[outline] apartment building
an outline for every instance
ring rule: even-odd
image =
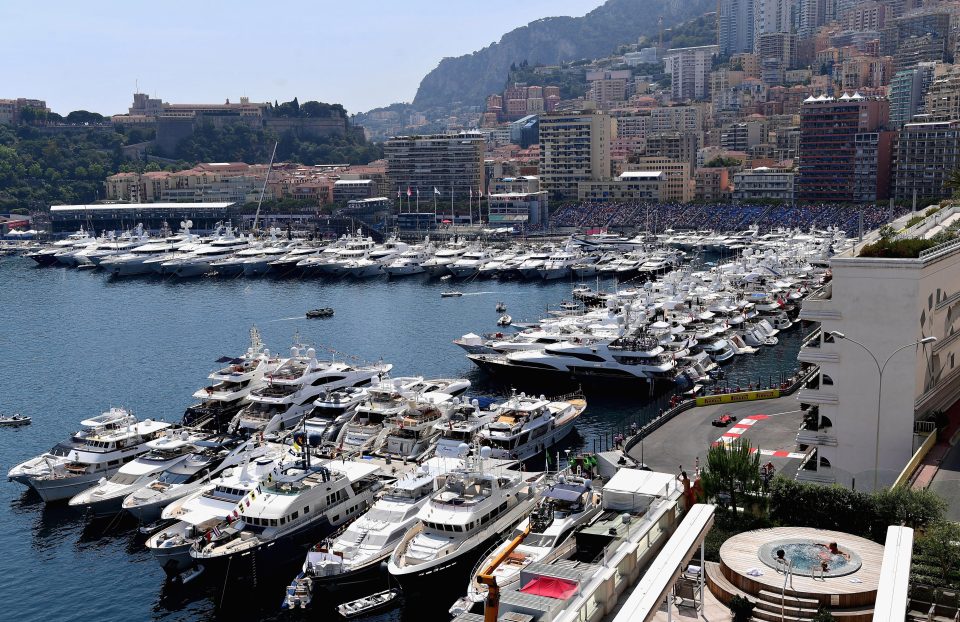
[[[667,176],[661,171],[635,171],[622,173],[618,178],[602,180],[579,182],[578,187],[578,200],[586,202],[595,202],[650,201],[662,201]]]
[[[901,128],[896,145],[896,159],[894,189],[894,196],[897,200],[912,201],[936,200],[950,197],[954,191],[945,184],[951,172],[960,166],[960,120],[934,122],[906,123]]]
[[[664,176],[664,183],[661,193],[661,200],[672,202],[689,202],[693,197],[695,187],[691,175],[691,168],[689,163],[656,156],[641,156],[623,164],[623,173],[632,172],[662,172]]]
[[[738,200],[779,200],[789,202],[793,202],[795,173],[791,171],[762,167],[738,172],[733,175],[733,199]]]
[[[888,103],[885,99],[867,98],[857,94],[845,94],[838,98],[824,96],[810,97],[804,101],[800,114],[800,164],[796,192],[798,198],[805,201],[854,202],[856,146],[856,138],[858,134],[877,131],[888,122]]]
[[[719,50],[718,46],[713,45],[687,48],[677,48],[666,51],[664,56],[665,70],[671,77],[671,100],[679,102],[694,100],[703,100],[709,98],[709,76],[712,66],[712,60]]]
[[[580,111],[547,113],[540,118],[539,138],[540,154],[539,176],[542,189],[548,192],[552,200],[571,200],[576,198],[580,182],[601,180],[610,176],[610,142],[616,134],[616,119],[601,111],[588,110]]]
[[[383,145],[387,163],[387,177],[392,188],[418,190],[423,198],[433,196],[433,188],[439,189],[443,197],[465,199],[481,190],[484,179],[484,163],[483,158],[485,143],[483,136],[476,133],[466,133],[405,136],[391,138]]]
[[[796,395],[808,414],[806,426],[797,435],[798,446],[809,454],[796,479],[870,490],[891,485],[908,462],[916,449],[915,421],[934,410],[947,408],[960,397],[959,333],[957,329],[960,274],[960,247],[954,242],[924,251],[919,258],[864,258],[848,252],[830,259],[832,281],[804,301],[800,319],[820,323],[820,329],[806,339],[798,355],[798,361],[819,365],[821,371]],[[935,336],[933,343],[918,343]]]
[[[938,63],[920,63],[913,67],[899,71],[894,76],[890,84],[890,127],[898,128],[908,122],[913,121],[915,115],[922,114],[926,111],[926,95],[934,79]]]

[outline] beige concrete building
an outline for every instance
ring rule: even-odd
[[[691,176],[691,170],[689,162],[684,162],[656,156],[642,156],[623,164],[624,172],[662,172],[665,179],[661,197],[662,201],[679,202],[689,202],[693,198],[695,186]]]
[[[577,198],[579,182],[600,180],[610,176],[610,142],[616,134],[616,120],[608,114],[598,111],[552,112],[541,117],[539,129],[540,160],[539,173],[541,188],[549,193],[552,200],[571,200]]]
[[[663,201],[663,195],[666,184],[666,175],[661,171],[632,171],[622,173],[619,177],[611,179],[580,182],[578,186],[578,200],[588,202],[653,201]]]

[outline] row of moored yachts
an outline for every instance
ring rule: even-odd
[[[543,476],[504,468],[544,454],[570,432],[587,403],[581,397],[549,398],[516,394],[499,403],[464,396],[470,385],[467,380],[388,376],[389,364],[356,366],[337,361],[319,361],[313,349],[293,346],[289,357],[277,357],[265,350],[254,328],[251,346],[242,357],[220,359],[224,366],[209,375],[212,384],[197,391],[181,425],[135,417],[119,407],[81,422],[80,430],[45,453],[13,467],[7,477],[34,489],[47,502],[62,500],[103,517],[129,512],[138,518],[149,535],[146,545],[171,577],[188,580],[207,569],[229,570],[231,576],[304,553],[313,544],[290,602],[301,603],[307,575],[339,585],[369,579],[403,539],[407,548],[396,564],[414,569],[407,583],[418,580],[440,565],[452,563],[495,535],[512,528],[541,496]],[[437,507],[455,510],[447,519],[435,513]],[[444,547],[434,547],[438,531],[444,533]]]
[[[111,233],[96,238],[81,230],[65,239],[46,246],[33,247],[25,254],[41,265],[56,265],[100,269],[114,276],[157,274],[187,278],[210,274],[226,277],[270,275],[277,276],[326,276],[362,278],[384,275],[395,277],[426,273],[434,277],[450,276],[458,278],[509,278],[551,280],[572,277],[654,278],[680,265],[686,250],[714,250],[737,251],[745,248],[768,249],[790,244],[826,243],[829,248],[837,249],[848,243],[839,231],[810,232],[780,231],[761,235],[757,230],[708,236],[701,232],[642,235],[632,238],[601,234],[570,238],[563,244],[518,244],[496,247],[460,239],[439,246],[428,239],[413,245],[392,237],[380,245],[358,232],[328,243],[283,238],[275,228],[264,239],[236,233],[230,225],[219,226],[214,235],[202,237],[191,234],[187,222],[180,233],[152,239],[139,228],[118,236]]]
[[[640,286],[599,293],[583,285],[572,292],[579,302],[567,302],[550,315],[516,333],[465,334],[454,342],[468,352],[467,357],[481,368],[512,377],[532,376],[538,379],[609,380],[636,380],[677,385],[689,391],[714,381],[719,365],[778,343],[778,333],[794,326],[803,298],[831,276],[823,259],[829,239],[787,243],[758,252],[746,248],[737,259],[717,265],[696,267],[688,263]]]

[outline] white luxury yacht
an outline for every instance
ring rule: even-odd
[[[249,396],[250,403],[237,414],[239,428],[251,431],[270,429],[286,429],[297,426],[300,421],[313,407],[313,403],[322,392],[349,386],[366,386],[381,375],[387,367],[382,364],[356,367],[339,361],[319,361],[313,348],[292,346],[291,356],[274,371],[266,375],[266,385],[251,392]]]
[[[581,395],[547,399],[542,394],[539,398],[521,393],[513,396],[498,407],[492,421],[478,433],[480,445],[490,446],[493,458],[526,460],[542,454],[572,431],[576,420],[586,408],[586,402]]]
[[[437,477],[437,490],[419,512],[417,526],[407,532],[389,559],[388,571],[407,595],[438,593],[462,575],[462,565],[472,563],[476,549],[481,550],[510,530],[536,504],[539,486],[543,479],[542,473],[512,471],[499,467],[484,466],[484,461],[490,450],[482,448],[479,456],[466,458],[467,466]]]
[[[425,270],[432,276],[436,277],[445,275],[449,273],[449,266],[459,259],[463,254],[470,250],[463,242],[452,242],[438,249],[432,257],[425,261],[422,265]]]
[[[114,515],[122,511],[122,500],[128,495],[153,482],[158,475],[184,461],[197,448],[192,444],[206,436],[183,430],[170,432],[159,438],[149,441],[146,445],[148,451],[120,468],[116,473],[72,497],[68,504],[73,507],[82,507],[91,511],[96,516]]]
[[[212,528],[211,537],[198,540],[189,550],[192,558],[204,566],[225,569],[230,562],[231,577],[249,570],[256,572],[258,566],[267,571],[272,563],[285,562],[302,556],[306,548],[367,511],[382,485],[377,464],[335,460],[312,463],[306,453],[302,462],[282,467],[241,501],[232,515],[221,525]]]
[[[329,538],[313,546],[308,552],[301,571],[288,588],[284,608],[307,608],[316,589],[341,590],[376,580],[381,572],[381,567],[404,535],[416,524],[418,513],[434,491],[435,478],[446,470],[444,462],[433,459],[421,465],[417,471],[408,473],[386,489],[368,511],[350,525],[337,538]]]
[[[304,428],[309,437],[318,437],[323,441],[330,441],[334,440],[342,427],[352,418],[355,408],[366,399],[368,392],[368,387],[344,387],[323,393],[314,403],[313,409],[304,421]],[[388,371],[390,366],[383,366]]]
[[[498,588],[506,590],[516,585],[520,580],[521,572],[531,564],[548,562],[555,558],[577,529],[591,522],[601,512],[600,493],[593,490],[590,480],[560,474],[557,482],[550,485],[543,491],[541,500],[532,513],[521,521],[502,543],[475,565],[467,586],[467,596],[456,603],[450,612],[466,612],[486,598],[488,587],[477,581],[476,577],[492,564],[495,559],[503,554],[514,540],[520,539],[520,543],[493,572]]]
[[[131,249],[124,253],[105,258],[100,262],[100,267],[113,276],[129,276],[154,273],[153,265],[146,262],[149,260],[156,260],[167,259],[185,245],[195,243],[195,238],[188,234],[180,234],[159,240],[155,240]]]
[[[493,420],[496,410],[482,410],[479,399],[474,399],[469,402],[460,402],[459,398],[454,398],[451,402],[440,405],[445,416],[433,426],[439,433],[434,454],[439,457],[450,458],[457,458],[461,456],[463,445],[473,446],[479,432],[483,429]]]
[[[68,248],[88,244],[93,238],[81,227],[78,231],[70,235],[66,238],[27,254],[26,256],[33,260],[40,266],[51,266],[58,263],[56,256],[58,253]]]
[[[266,384],[265,377],[277,370],[283,360],[278,357],[271,357],[270,351],[264,348],[258,329],[254,326],[250,331],[251,344],[242,357],[222,357],[216,361],[226,365],[208,376],[212,383],[196,391],[192,396],[200,401],[188,407],[183,416],[183,425],[208,429],[219,430],[226,425],[242,406],[249,402],[248,397],[253,390],[261,388]]]
[[[435,250],[432,244],[425,240],[424,244],[412,246],[385,265],[383,269],[385,273],[391,277],[419,274],[423,273],[425,269],[423,265],[429,258],[433,256]]]
[[[112,409],[103,415],[80,422],[83,429],[66,442],[58,444],[49,452],[20,464],[9,471],[8,477],[31,487],[47,502],[68,499],[99,481],[114,474],[124,465],[149,450],[148,442],[160,437],[171,424],[147,419],[140,422],[123,409]]]
[[[270,476],[288,453],[288,447],[273,443],[254,445],[249,452],[243,465],[226,469],[220,475],[197,490],[171,502],[161,512],[161,518],[175,523],[149,536],[145,544],[167,573],[173,576],[193,566],[194,562],[190,555],[191,546],[236,511],[240,502],[266,478]]]
[[[395,421],[400,422],[405,414],[416,409],[419,404],[436,405],[449,400],[467,390],[471,383],[466,380],[451,380],[447,379],[425,380],[421,377],[402,377],[391,379],[386,379],[368,389],[367,398],[355,408],[353,416],[338,433],[337,442],[339,449],[349,454],[368,452],[380,448],[386,436],[394,427],[388,422]],[[421,434],[430,435],[425,426],[417,426],[418,438]]]
[[[231,256],[236,252],[249,246],[249,240],[243,236],[236,236],[231,226],[227,225],[218,237],[192,252],[179,258],[171,259],[161,265],[166,271],[180,278],[188,278],[200,276],[213,270],[211,264],[216,261]]]
[[[456,278],[465,278],[475,276],[479,273],[483,265],[493,258],[488,251],[482,248],[478,248],[464,253],[461,257],[449,265],[449,272]]]
[[[226,436],[218,436],[192,442],[196,449],[183,460],[170,466],[149,483],[125,497],[121,507],[132,514],[142,523],[147,524],[159,519],[163,509],[171,503],[200,489],[227,469],[242,464],[255,454],[257,446],[254,440],[242,441],[234,437]]]

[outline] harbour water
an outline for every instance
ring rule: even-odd
[[[0,464],[4,469],[44,451],[77,429],[78,421],[113,406],[125,406],[139,416],[177,421],[219,356],[240,354],[247,346],[249,328],[256,324],[270,350],[285,354],[298,332],[302,343],[317,347],[318,353],[394,363],[394,374],[470,378],[474,394],[504,394],[511,388],[479,373],[450,340],[469,332],[495,331],[497,301],[504,301],[515,321],[533,321],[570,296],[571,282],[540,283],[485,281],[451,284],[421,277],[356,281],[247,279],[227,280],[108,279],[103,273],[36,267],[29,259],[5,258],[0,263],[0,307],[5,313],[0,329],[0,356],[5,368],[0,390],[0,412],[32,415],[32,426],[0,430]],[[35,620],[239,620],[280,619],[279,604],[291,574],[263,577],[256,590],[233,590],[210,579],[180,590],[164,586],[164,574],[144,548],[131,521],[93,521],[62,505],[48,507],[17,483],[0,484],[0,544],[5,570],[0,592],[4,619],[28,622]],[[594,449],[627,421],[645,419],[663,407],[637,390],[594,389],[587,393],[589,407],[568,442],[571,449]],[[739,358],[724,368],[731,386],[768,381],[794,369],[802,330],[781,334],[779,346]],[[412,603],[377,619],[443,619],[415,614]],[[333,319],[307,320],[303,315],[307,309],[330,306],[337,310]],[[453,287],[465,293],[461,298],[441,298],[440,293]],[[445,611],[450,602],[436,602],[436,611]],[[452,602],[459,594],[441,595]]]

